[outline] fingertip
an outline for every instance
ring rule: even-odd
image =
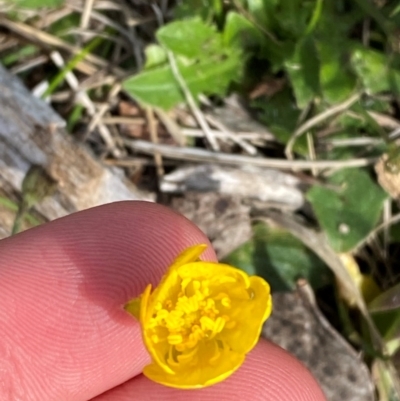
[[[256,347],[248,354],[244,363],[234,374],[224,381],[213,386],[202,389],[190,390],[182,390],[165,387],[153,382],[141,375],[102,395],[93,401],[140,401],[184,401],[188,399],[192,401],[230,401],[234,400],[247,401],[326,401],[324,394],[316,381],[308,370],[296,359],[280,347],[265,340],[260,340]]]
[[[67,396],[76,399],[88,399],[137,375],[149,359],[141,341],[140,328],[136,321],[123,310],[123,305],[132,298],[139,295],[148,284],[157,284],[169,265],[180,252],[189,246],[209,242],[205,235],[192,223],[182,216],[163,206],[148,202],[119,202],[98,207],[74,214],[27,231],[0,242],[0,292],[2,296],[2,307],[0,311],[0,350],[9,347],[14,351],[9,358],[11,364],[30,365],[29,370],[22,370],[9,380],[18,380],[20,389],[30,394],[33,401],[63,399]],[[210,246],[202,256],[205,260],[217,260],[214,252]]]

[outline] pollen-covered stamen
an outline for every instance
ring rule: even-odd
[[[149,323],[149,327],[153,332],[150,338],[156,343],[166,340],[171,347],[166,358],[168,362],[175,363],[188,359],[200,341],[205,340],[211,340],[226,328],[234,327],[235,323],[226,313],[231,307],[231,298],[224,292],[220,292],[214,295],[210,294],[210,280],[193,280],[189,278],[185,278],[180,285],[180,289],[175,302],[169,299],[162,304],[160,303],[156,304],[154,310],[154,314]],[[166,333],[164,338],[160,338],[159,331],[155,335],[155,331],[161,327]]]

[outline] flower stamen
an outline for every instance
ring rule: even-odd
[[[148,328],[154,333],[159,327],[167,329],[166,339],[171,348],[166,359],[169,365],[174,365],[179,361],[183,362],[189,359],[189,355],[194,352],[197,345],[202,339],[212,340],[226,328],[234,327],[235,323],[225,314],[221,316],[218,306],[225,308],[231,308],[231,298],[224,292],[219,292],[213,296],[210,295],[210,280],[193,280],[190,278],[186,278],[181,281],[180,286],[181,290],[178,294],[175,305],[170,298],[162,304],[159,302],[155,305],[153,317],[150,320]],[[159,343],[161,340],[158,334],[152,334],[151,337],[154,343]],[[219,283],[225,283],[231,281],[224,278],[216,278]],[[173,357],[173,352],[177,352],[177,359]],[[189,354],[185,352],[191,350]]]

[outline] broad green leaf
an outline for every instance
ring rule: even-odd
[[[354,26],[363,18],[359,11],[358,7],[353,8],[344,6],[343,2],[335,1],[334,2],[324,1],[323,7],[319,22],[315,30],[316,45],[321,66],[320,73],[320,77],[321,91],[324,99],[329,103],[334,104],[343,101],[348,98],[355,87],[356,83],[356,77],[350,63],[349,56],[352,50],[352,43],[348,39]]]
[[[400,308],[396,309],[390,310],[383,312],[379,312],[371,313],[373,319],[378,329],[386,342],[394,341],[392,340],[400,339]]]
[[[196,16],[200,16],[204,20],[211,20],[214,15],[218,16],[221,12],[223,6],[222,4],[222,0],[178,0],[177,5],[174,10],[174,15],[175,19],[182,19]]]
[[[268,29],[270,28],[270,17],[268,11],[268,7],[274,6],[279,0],[271,0],[267,1],[263,0],[247,0],[242,3],[247,3],[247,8],[251,16],[260,24]]]
[[[180,74],[191,93],[196,99],[199,93],[224,95],[230,83],[241,76],[244,62],[244,58],[240,50],[235,46],[225,46],[221,34],[216,32],[215,28],[203,22],[199,17],[173,22],[159,29],[156,36],[163,47],[174,54]],[[148,59],[145,70],[135,76],[128,78],[123,84],[124,88],[134,97],[146,104],[168,109],[185,100],[182,91],[174,75],[168,62],[160,64],[165,56],[158,45],[149,49]]]
[[[195,63],[188,64],[179,59],[177,61],[178,67],[181,74],[192,94],[196,98],[199,93],[224,95],[230,82],[239,78],[241,71],[241,61],[238,53],[233,53],[225,57],[221,56],[216,56],[205,59]],[[181,90],[177,83],[169,65],[149,69],[142,72],[125,80],[123,84],[124,89],[132,96],[143,103],[162,108],[167,110],[179,103],[185,100]]]
[[[157,31],[156,36],[160,44],[174,53],[180,55],[190,58],[202,58],[213,53],[222,51],[222,39],[221,35],[217,33],[214,27],[204,22],[199,17],[178,21],[174,21],[162,27]]]
[[[381,92],[393,90],[398,93],[400,89],[400,71],[391,68],[389,62],[388,57],[382,53],[368,48],[364,48],[360,46],[356,46],[351,56],[351,63],[356,73],[360,79],[368,94],[375,94]]]
[[[296,105],[292,94],[289,88],[284,88],[283,90],[277,93],[271,98],[266,101],[262,99],[256,100],[252,102],[251,106],[261,109],[258,115],[259,119],[267,125],[271,130],[274,127],[278,127],[284,129],[287,133],[288,136],[283,138],[277,138],[284,143],[288,140],[292,132],[296,127],[300,112]]]
[[[263,41],[263,34],[252,22],[247,19],[242,15],[232,11],[227,14],[223,35],[224,43],[228,45],[230,44],[234,44],[238,43],[246,48],[251,48],[256,46],[260,46]]]
[[[317,45],[318,47],[318,54],[321,66],[320,73],[321,92],[325,100],[329,103],[333,104],[342,102],[350,97],[355,88],[356,80],[354,76],[349,69],[349,65],[345,63],[345,57],[342,53],[343,47],[343,42],[340,47],[330,41],[324,40],[326,41],[319,41]]]
[[[268,227],[261,223],[254,226],[254,237],[225,258],[224,262],[228,263],[240,268],[250,274],[255,274],[265,278],[270,284],[273,291],[278,291],[293,290],[296,285],[296,281],[300,278],[304,278],[308,280],[314,288],[318,288],[330,283],[332,279],[331,273],[325,264],[298,240],[289,233],[281,229]]]
[[[332,247],[338,252],[346,252],[351,250],[370,233],[377,223],[383,207],[383,202],[386,198],[386,195],[380,187],[374,183],[368,173],[360,169],[343,169],[332,176],[329,180],[329,184],[337,188],[337,190],[317,185],[313,186],[306,196],[311,203],[314,211],[321,227],[325,232]]]
[[[267,101],[260,99],[252,102],[251,106],[259,109],[258,116],[259,120],[267,125],[269,129],[280,142],[286,144],[296,127],[300,112],[289,88],[285,88]],[[297,140],[294,147],[294,151],[303,155],[309,154],[305,135]]]
[[[276,19],[278,20],[281,30],[292,37],[296,39],[302,36],[306,33],[307,26],[312,16],[314,6],[313,2],[306,2],[303,0],[280,0],[276,7]]]
[[[150,44],[152,45],[148,45],[145,49],[146,62],[144,68],[145,69],[149,69],[166,63],[168,59],[167,58],[167,54],[164,48],[156,44]]]
[[[320,67],[315,44],[311,37],[307,36],[299,41],[296,46],[295,52],[292,58],[286,61],[285,65],[285,69],[288,75],[294,91],[298,107],[303,109],[316,96],[320,93],[320,85],[319,81]]]

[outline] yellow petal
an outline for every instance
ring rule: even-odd
[[[221,356],[217,365],[211,366],[204,361],[194,366],[187,366],[183,371],[178,371],[172,375],[167,373],[161,369],[158,365],[154,363],[145,367],[143,372],[146,377],[158,383],[171,387],[183,389],[189,389],[204,388],[222,381],[229,376],[241,366],[245,358],[245,354],[241,354],[228,350],[226,350]],[[204,356],[205,354],[204,349],[199,350],[199,354]]]
[[[184,265],[184,264],[196,261],[199,257],[205,250],[207,248],[207,244],[199,244],[190,247],[181,252],[173,262],[171,266],[171,267],[176,266]]]
[[[349,253],[343,253],[338,255],[354,283],[356,285],[364,299],[368,302],[377,296],[381,292],[378,286],[374,280],[372,276],[363,274],[361,272],[357,262],[353,256]],[[338,279],[337,282],[340,296],[347,302],[349,306],[354,307],[356,304],[356,296],[348,291],[342,284]]]
[[[168,269],[158,286],[151,293],[151,285],[147,286],[142,296],[129,302],[125,307],[127,311],[140,319],[144,343],[152,358],[152,363],[144,368],[144,374],[152,380],[170,387],[183,388],[202,388],[222,381],[234,372],[243,363],[246,353],[252,349],[258,340],[263,323],[271,313],[272,304],[269,285],[261,278],[254,276],[250,277],[242,271],[231,266],[217,263],[199,261],[199,257],[207,245],[201,244],[187,249],[179,255]]]
[[[250,287],[253,291],[254,296],[253,299],[257,303],[259,308],[265,308],[264,314],[262,318],[262,322],[266,321],[270,315],[272,310],[272,299],[270,291],[270,286],[265,280],[260,277],[256,276],[252,276],[250,279]]]
[[[214,279],[218,280],[217,277],[221,277],[225,276],[226,278],[230,277],[242,283],[247,288],[249,285],[249,276],[243,271],[228,265],[220,263],[208,262],[199,261],[199,262],[190,263],[180,266],[176,268],[177,273],[181,279],[190,278]]]
[[[154,291],[149,302],[149,306],[148,311],[150,316],[153,314],[155,303],[154,301],[163,303],[164,301],[173,297],[178,280],[177,270],[181,265],[196,261],[203,252],[207,248],[207,244],[200,244],[188,248],[181,253],[174,261],[167,271]]]
[[[232,305],[229,317],[236,322],[234,328],[230,330],[226,330],[221,334],[221,338],[235,351],[243,353],[248,353],[255,345],[259,339],[263,324],[270,314],[272,309],[272,299],[270,293],[270,288],[267,282],[258,276],[250,276],[250,288],[252,291],[252,298],[247,300],[242,300],[232,299]]]
[[[142,324],[144,324],[148,307],[149,301],[152,286],[150,283],[146,288],[141,297],[140,310],[140,320]]]
[[[148,300],[151,290],[151,284],[149,284],[146,288],[142,295],[129,301],[128,303],[124,305],[124,309],[138,320],[143,320],[141,317],[141,313],[145,313],[143,312],[145,311],[141,312],[143,306],[144,308],[147,307]],[[144,299],[144,302],[141,301]]]

